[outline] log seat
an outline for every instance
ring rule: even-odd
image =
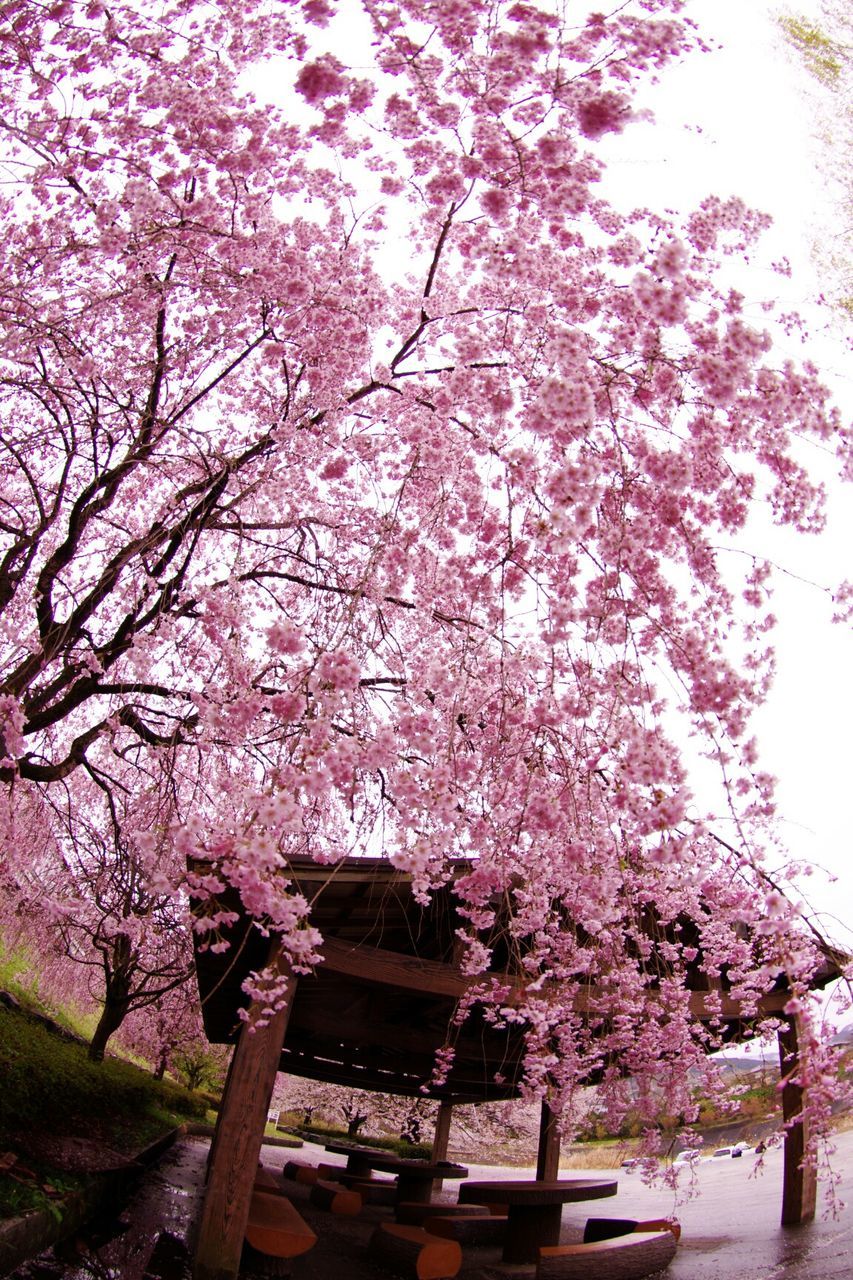
[[[369,1243],[369,1254],[379,1262],[407,1280],[450,1280],[458,1274],[462,1263],[462,1252],[459,1243],[431,1235],[421,1227],[394,1223],[381,1223],[375,1229]]]
[[[390,1180],[368,1179],[348,1180],[346,1184],[354,1191],[360,1194],[364,1203],[386,1206],[393,1206],[396,1202],[397,1189],[394,1181]]]
[[[276,1175],[273,1171],[260,1164],[255,1177],[254,1186],[256,1190],[261,1190],[275,1193],[284,1194],[284,1190],[280,1176]]]
[[[670,1229],[658,1232],[632,1232],[602,1241],[545,1247],[540,1247],[536,1275],[537,1280],[640,1280],[667,1267],[676,1253],[676,1241]]]
[[[428,1218],[425,1223],[425,1229],[431,1234],[458,1241],[462,1246],[481,1247],[503,1244],[506,1233],[507,1217],[485,1213],[469,1215],[439,1215]]]
[[[445,1204],[438,1202],[424,1203],[418,1202],[405,1201],[395,1204],[395,1217],[397,1222],[406,1225],[424,1226],[431,1217],[439,1216],[479,1216],[483,1211],[482,1206],[463,1204]]]
[[[316,1166],[303,1162],[290,1160],[285,1163],[283,1170],[283,1177],[294,1180],[304,1185],[313,1185],[319,1178],[335,1178],[341,1171],[340,1167],[322,1163]]]
[[[371,1173],[357,1173],[345,1168],[338,1168],[337,1173],[337,1179],[347,1185],[357,1182],[374,1185],[396,1187],[398,1180],[394,1177],[382,1176]]]
[[[312,1205],[331,1211],[335,1215],[353,1217],[360,1213],[363,1206],[363,1200],[359,1192],[347,1188],[341,1183],[325,1179],[318,1179],[312,1185],[309,1198]]]
[[[259,1253],[278,1258],[291,1258],[306,1252],[316,1244],[317,1236],[306,1223],[288,1198],[278,1193],[255,1189],[252,1193],[245,1236],[247,1243]]]

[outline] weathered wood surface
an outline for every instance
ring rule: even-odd
[[[459,1243],[430,1235],[421,1227],[383,1223],[376,1227],[369,1244],[370,1255],[401,1276],[415,1280],[450,1280],[458,1274],[462,1263],[462,1252]]]
[[[659,1232],[633,1232],[610,1240],[540,1248],[536,1274],[537,1280],[640,1280],[667,1267],[675,1255],[677,1245],[672,1231],[666,1230]]]
[[[280,1258],[292,1258],[308,1251],[317,1241],[317,1237],[287,1197],[274,1193],[256,1190],[251,1198],[245,1238],[254,1249],[261,1253]]]
[[[245,1241],[242,1253],[240,1276],[248,1276],[255,1280],[290,1280],[293,1270],[293,1260],[289,1258],[276,1258],[256,1250]]]
[[[676,1219],[664,1217],[650,1220],[620,1219],[614,1218],[594,1217],[588,1219],[584,1227],[583,1242],[588,1243],[611,1239],[634,1232],[654,1232],[669,1230],[677,1242],[681,1239],[681,1225]]]
[[[193,1280],[235,1280],[238,1276],[255,1176],[258,1165],[266,1119],[297,979],[291,976],[282,1008],[265,1022],[262,1010],[253,1005],[235,1048],[227,1088],[216,1129],[215,1148],[203,1201],[193,1267]],[[275,944],[269,961],[286,973],[286,963]]]
[[[434,1163],[443,1162],[447,1159],[453,1111],[453,1105],[448,1099],[443,1099],[440,1104],[436,1120],[430,1159]],[[440,1177],[433,1184],[434,1193],[440,1192],[444,1182]]]
[[[814,1220],[816,1208],[817,1179],[812,1137],[807,1119],[803,1115],[804,1091],[797,1079],[800,1067],[799,1056],[800,1019],[795,1016],[787,1019],[778,1032],[778,1039],[782,1085],[782,1107],[785,1123],[783,1189],[781,1223],[787,1226],[800,1225]]]
[[[368,1179],[364,1180],[354,1179],[346,1183],[352,1190],[360,1194],[365,1204],[372,1204],[390,1207],[396,1205],[397,1195],[396,1182],[389,1180]]]
[[[254,1189],[284,1194],[284,1187],[281,1177],[260,1164],[255,1176]]]
[[[303,1162],[287,1161],[283,1169],[283,1176],[304,1185],[312,1185],[322,1178],[334,1180],[341,1171],[338,1166],[326,1164],[313,1165]]]
[[[562,1205],[616,1195],[617,1182],[599,1178],[567,1178],[548,1181],[535,1180],[470,1182],[460,1187],[459,1200],[465,1203],[504,1203],[507,1207],[508,1220],[503,1252],[503,1262],[514,1264],[536,1261],[538,1246],[558,1246],[560,1239]]]
[[[450,1205],[437,1202],[424,1203],[404,1201],[396,1203],[395,1210],[395,1217],[398,1223],[409,1225],[425,1225],[430,1218],[440,1215],[447,1216],[479,1216],[483,1211],[483,1207],[475,1204],[464,1204]]]
[[[309,1197],[311,1204],[340,1216],[355,1217],[361,1212],[363,1205],[362,1197],[359,1192],[348,1189],[341,1183],[319,1178],[312,1186]]]
[[[481,979],[468,976],[452,964],[415,957],[360,943],[355,945],[327,935],[323,943],[324,967],[330,971],[372,982],[433,995],[461,998]],[[716,1017],[736,1020],[743,1017],[743,1008],[740,1001],[723,992],[692,991],[687,995],[692,1016],[706,1020]],[[579,989],[575,998],[575,1010],[580,1013],[608,1012],[610,1008],[610,995],[598,987],[591,985]],[[490,974],[488,978],[498,980],[506,987],[505,1004],[520,1004],[526,996],[525,985],[515,974]],[[758,1007],[761,1014],[780,1013],[791,998],[790,991],[774,992],[759,997]]]
[[[458,1241],[462,1246],[481,1247],[503,1244],[506,1235],[507,1217],[484,1213],[472,1215],[439,1215],[428,1218],[424,1224],[426,1230],[431,1234]]]

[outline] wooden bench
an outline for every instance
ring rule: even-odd
[[[354,1172],[342,1167],[337,1170],[337,1179],[346,1185],[350,1185],[356,1182],[369,1183],[376,1185],[396,1187],[398,1181],[393,1177],[379,1176],[369,1172]]]
[[[363,1206],[362,1196],[359,1192],[347,1188],[341,1183],[319,1178],[312,1185],[309,1198],[312,1205],[331,1211],[335,1215],[353,1217],[359,1214]]]
[[[431,1234],[457,1241],[463,1246],[480,1247],[503,1244],[506,1233],[507,1217],[485,1213],[467,1215],[438,1215],[429,1217],[424,1224],[426,1230]]]
[[[443,1239],[430,1234],[420,1227],[394,1223],[382,1223],[377,1226],[370,1239],[368,1251],[371,1256],[408,1280],[450,1280],[458,1274],[462,1263],[462,1251],[458,1242]]]
[[[545,1247],[540,1247],[536,1274],[537,1280],[639,1280],[668,1266],[676,1252],[676,1241],[670,1229],[658,1232],[633,1232],[603,1241]]]
[[[278,1176],[271,1170],[262,1165],[259,1165],[254,1182],[255,1189],[277,1193],[284,1194],[284,1190],[280,1176]]]
[[[317,1241],[317,1236],[306,1223],[288,1198],[276,1192],[256,1190],[252,1193],[245,1237],[249,1245],[260,1253],[278,1258],[291,1258],[308,1251]]]
[[[594,1217],[587,1220],[583,1236],[583,1242],[588,1243],[610,1239],[634,1232],[654,1232],[668,1230],[672,1233],[677,1243],[680,1239],[681,1231],[680,1223],[675,1218],[661,1218],[650,1220],[636,1220]]]
[[[366,1179],[353,1179],[346,1182],[349,1187],[361,1195],[364,1203],[381,1205],[389,1207],[395,1205],[397,1192],[396,1183],[392,1180]]]
[[[283,1177],[294,1180],[304,1185],[313,1185],[319,1178],[335,1178],[341,1171],[341,1167],[322,1163],[316,1166],[297,1161],[287,1161],[283,1169]]]
[[[395,1217],[397,1222],[406,1225],[413,1225],[422,1226],[432,1217],[439,1216],[479,1216],[483,1211],[481,1206],[462,1204],[445,1204],[438,1202],[427,1203],[405,1201],[395,1204]]]

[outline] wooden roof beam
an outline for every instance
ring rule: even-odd
[[[505,973],[490,973],[470,978],[452,965],[423,959],[361,944],[355,946],[327,936],[322,943],[323,963],[326,970],[364,981],[432,995],[459,999],[478,983],[495,981],[508,988],[505,1004],[518,1005],[524,999],[524,988],[517,978]],[[709,1021],[718,1016],[724,1020],[736,1020],[744,1017],[742,1002],[718,991],[696,991],[689,994],[690,1013],[700,1020]],[[575,1008],[582,1013],[606,1013],[610,1006],[610,998],[601,988],[593,986],[579,993]],[[790,998],[789,991],[768,992],[758,1002],[759,1014],[780,1014]]]

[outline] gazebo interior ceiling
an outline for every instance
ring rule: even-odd
[[[311,921],[323,933],[325,962],[298,980],[279,1067],[282,1072],[347,1086],[411,1096],[427,1095],[455,1102],[476,1102],[516,1096],[520,1084],[523,1037],[520,1027],[499,1028],[490,1024],[476,1005],[460,1025],[454,1024],[459,1000],[471,983],[453,962],[459,957],[456,930],[467,923],[457,912],[452,883],[434,892],[427,907],[415,901],[409,876],[379,859],[351,859],[333,868],[302,859],[291,863],[287,872],[294,888],[312,902]],[[250,972],[263,969],[271,943],[240,909],[235,894],[221,897],[222,906],[239,912],[239,920],[226,935],[231,949],[217,954],[196,943],[196,966],[206,1034],[213,1043],[234,1043],[241,1024],[237,1011],[248,1003],[241,985]],[[701,953],[687,974],[697,1020],[702,1020],[704,995],[709,994],[708,978],[700,969]],[[735,1002],[724,999],[725,1038],[735,1040],[751,1035],[751,1023],[740,1018]],[[443,1084],[431,1084],[437,1049],[453,1045],[454,1061]],[[507,949],[498,936],[493,955],[494,977],[504,972],[517,984]],[[788,996],[780,983],[762,1002],[763,1012],[780,1012]],[[829,957],[814,982],[821,987],[838,974],[834,957]],[[682,931],[693,928],[688,921],[679,921]]]

